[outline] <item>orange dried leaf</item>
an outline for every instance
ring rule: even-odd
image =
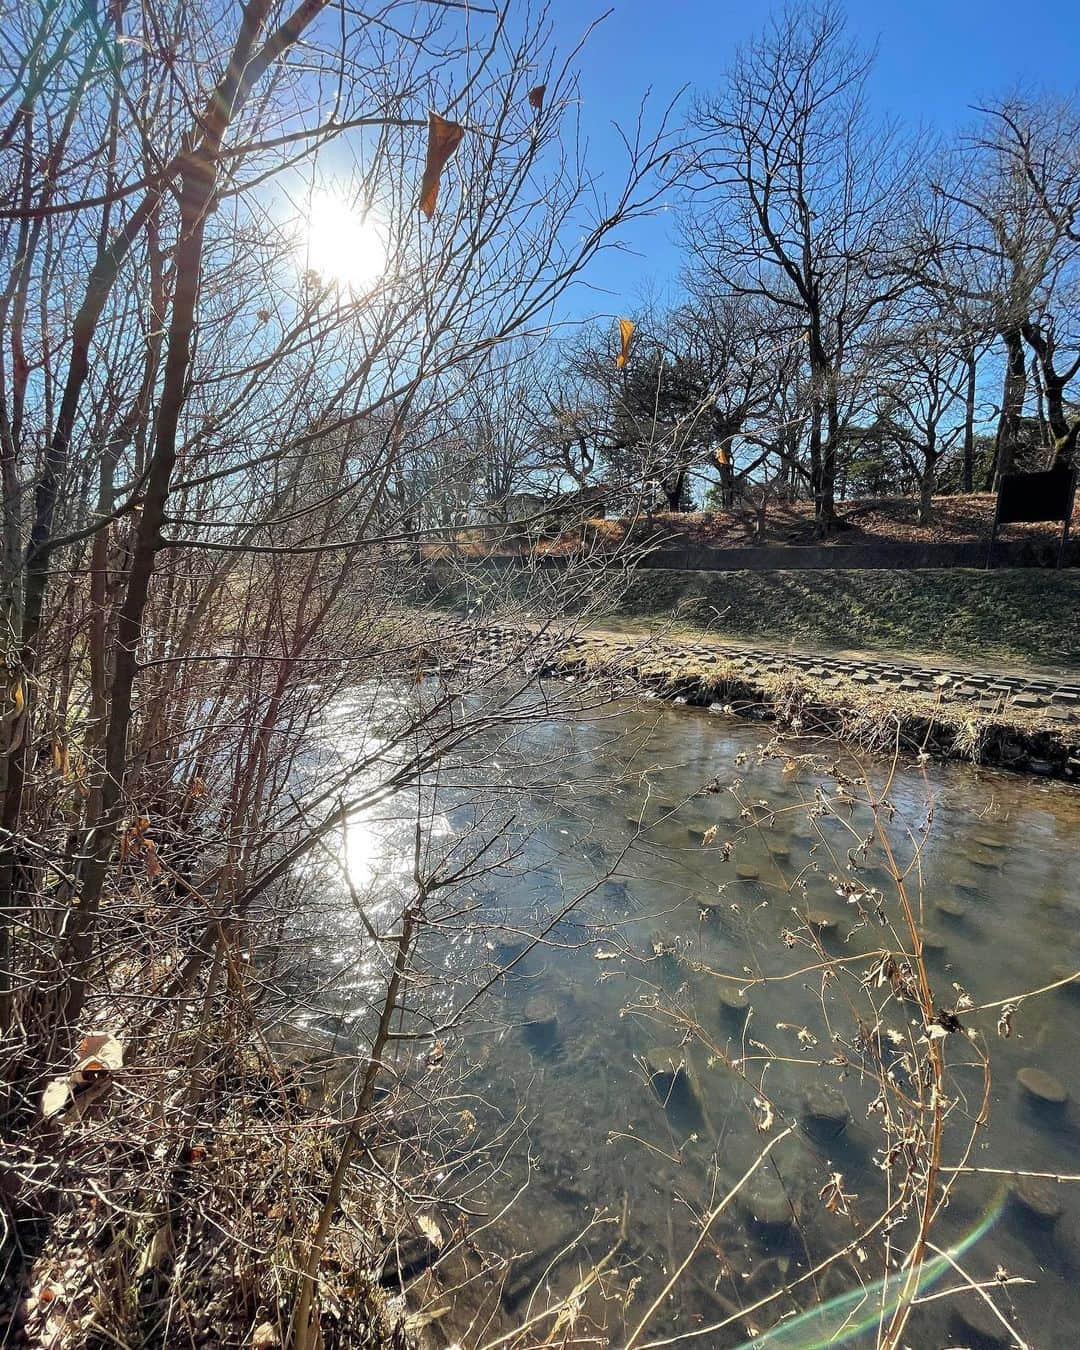
[[[538,111],[542,110],[546,91],[546,84],[540,84],[529,90],[528,97],[529,104]]]
[[[620,349],[616,359],[616,367],[621,370],[627,365],[629,351],[635,328],[634,322],[628,319],[619,319]]]
[[[152,880],[162,873],[163,867],[158,855],[155,844],[152,840],[146,839],[145,844],[145,864],[147,874]]]
[[[429,220],[433,216],[439,192],[442,171],[462,140],[465,128],[459,124],[450,122],[432,111],[429,115],[429,129],[427,153],[418,206]]]
[[[119,1070],[123,1063],[123,1045],[112,1033],[94,1033],[83,1038],[76,1051],[76,1071],[85,1074],[89,1071],[91,1075]]]

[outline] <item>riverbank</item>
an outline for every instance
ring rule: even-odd
[[[594,627],[574,633],[553,657],[549,651],[537,673],[562,678],[613,681],[618,688],[777,725],[783,732],[806,737],[831,737],[864,752],[913,758],[926,755],[1080,782],[1080,708],[1068,704],[1027,706],[1019,696],[971,685],[944,682],[927,671],[925,680],[891,682],[869,670],[823,661],[806,669],[783,652],[747,654],[725,650],[719,639],[696,635],[606,630]],[[504,659],[507,645],[521,643],[526,631],[521,624],[492,624],[480,630],[442,614],[427,635],[437,638],[442,660],[448,651],[467,661]]]
[[[714,573],[641,568],[632,572],[612,614],[622,619],[669,618],[686,630],[709,630],[734,639],[770,642],[816,652],[843,649],[901,652],[916,659],[953,658],[1006,668],[1017,664],[1080,671],[1080,572],[1016,568],[991,571],[960,569],[787,571]]]
[[[702,571],[637,566],[626,570],[602,569],[604,579],[615,577],[602,617],[606,626],[634,630],[661,625],[682,635],[718,637],[820,654],[848,651],[892,653],[913,660],[970,662],[999,672],[1018,667],[1056,671],[1076,680],[1080,665],[1080,570],[1016,568],[988,571],[959,568],[937,569]],[[560,577],[524,568],[442,563],[433,565],[428,577],[430,603],[453,610],[478,606],[496,613],[510,601],[520,600],[527,608],[540,585],[560,588]],[[579,574],[573,583],[588,593]]]
[[[652,694],[752,719],[774,721],[783,731],[811,737],[828,736],[874,754],[933,755],[1075,781],[1080,775],[1080,724],[1074,716],[1067,721],[1046,709],[1027,708],[1002,699],[985,705],[968,697],[950,701],[944,692],[864,684],[850,674],[821,665],[815,674],[788,664],[779,653],[772,662],[746,661],[709,648],[707,643],[684,644],[642,636],[587,633],[573,640],[554,674],[624,676]]]

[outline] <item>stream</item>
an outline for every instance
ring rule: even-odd
[[[438,1042],[410,1042],[398,1067],[426,1103],[438,1079],[441,1172],[480,1246],[505,1258],[501,1277],[471,1281],[467,1259],[447,1258],[442,1281],[464,1283],[458,1311],[441,1328],[466,1346],[486,1343],[467,1320],[488,1299],[511,1324],[539,1311],[532,1287],[559,1298],[612,1249],[606,1275],[583,1293],[581,1322],[624,1346],[652,1301],[664,1295],[634,1345],[871,1345],[895,1304],[918,1215],[904,1195],[904,1177],[924,1166],[897,1104],[913,1097],[929,1048],[917,1004],[895,999],[875,952],[910,952],[895,873],[919,926],[935,1006],[954,1012],[958,1025],[933,1031],[946,1063],[940,1166],[952,1190],[929,1235],[949,1256],[928,1255],[905,1345],[1011,1345],[1018,1342],[965,1281],[988,1281],[995,1303],[1025,1345],[1075,1346],[1080,1318],[1080,1186],[1010,1173],[1080,1174],[1080,983],[1067,984],[1010,1008],[1024,994],[1080,971],[1080,794],[1068,786],[954,764],[899,765],[876,817],[865,800],[880,794],[893,766],[859,761],[837,744],[773,739],[771,728],[700,709],[629,699],[578,720],[530,724],[492,740],[474,779],[446,782],[433,798],[432,846],[460,859],[497,832],[479,873],[439,897],[418,952],[417,1004],[435,1028],[469,997],[477,1006]],[[351,892],[392,913],[412,869],[413,825],[400,804],[350,824],[343,855]],[[343,1038],[363,1025],[373,978],[358,959],[355,912],[343,895],[318,952],[339,974],[321,1015]],[[989,1106],[983,1110],[983,1052],[990,1061]],[[527,951],[527,936],[553,924],[543,943]],[[874,1060],[891,1074],[884,1094]]]

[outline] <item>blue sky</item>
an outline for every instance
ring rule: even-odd
[[[904,0],[903,4],[850,0],[846,7],[852,32],[863,45],[877,46],[878,56],[870,90],[874,107],[881,113],[948,132],[969,122],[973,102],[1018,85],[1067,91],[1078,84],[1077,56],[1080,51],[1080,13],[1075,0],[1028,0],[1018,5],[1001,0]],[[617,178],[624,160],[611,121],[632,125],[641,95],[651,86],[656,112],[684,85],[704,89],[715,88],[736,47],[760,28],[772,5],[757,0],[614,0],[612,11],[581,54],[582,127],[590,142],[593,170]],[[609,254],[596,263],[588,279],[600,292],[578,292],[567,307],[575,313],[623,313],[653,285],[663,292],[676,278],[680,261],[672,241],[673,221],[669,214],[636,226],[627,238],[639,256]],[[590,21],[609,8],[602,0],[552,0],[551,12],[560,46],[573,45]]]

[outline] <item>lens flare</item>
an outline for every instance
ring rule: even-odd
[[[890,1317],[900,1305],[904,1289],[908,1287],[912,1273],[904,1268],[870,1284],[834,1297],[828,1301],[774,1327],[740,1346],[738,1350],[820,1350],[848,1343],[877,1326],[881,1319]],[[916,1277],[915,1294],[925,1293],[950,1267],[950,1258],[956,1262],[989,1231],[1001,1216],[1006,1202],[1006,1193],[1003,1189],[994,1204],[971,1232],[946,1253],[922,1261]]]

